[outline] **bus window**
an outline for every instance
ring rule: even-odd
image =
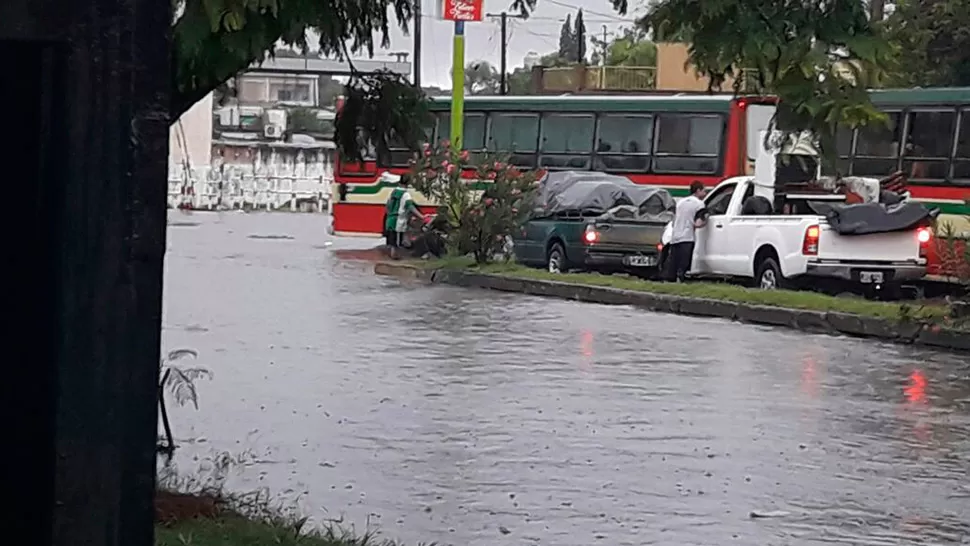
[[[544,114],[542,118],[542,136],[540,146],[540,154],[539,167],[554,169],[566,169],[587,170],[590,166],[590,155],[592,151],[595,125],[595,121],[593,115]]]
[[[761,132],[768,130],[776,109],[774,105],[751,104],[746,107],[746,136],[747,156],[750,161],[755,161],[762,146],[762,137]]]
[[[654,172],[713,174],[717,172],[719,165],[719,154],[723,129],[723,120],[720,116],[704,115],[688,115],[673,114],[658,116],[659,128],[654,161]]]
[[[873,123],[857,130],[855,148],[851,165],[851,174],[855,176],[870,176],[883,177],[896,171],[902,132],[901,112],[887,112],[888,120],[888,126],[881,123]]]
[[[529,168],[536,166],[535,154],[537,146],[539,129],[539,115],[527,114],[501,114],[497,113],[490,116],[487,149],[493,152],[503,152],[511,154],[510,163],[517,166]]]
[[[594,170],[628,172],[646,172],[649,167],[649,158],[653,145],[653,134],[654,120],[652,116],[642,115],[605,114],[599,117],[596,139]]]
[[[465,113],[462,144],[463,149],[470,150],[483,150],[485,147],[485,136],[486,118],[484,114],[478,113]],[[451,118],[449,113],[443,113],[438,115],[436,135],[436,140],[439,142],[443,140],[450,140],[451,136]]]
[[[957,114],[952,110],[938,111],[913,111],[908,114],[907,134],[903,162],[903,170],[910,178],[918,180],[923,179],[944,180],[947,176],[948,159],[953,151],[953,138]]]
[[[960,114],[960,119],[952,170],[952,178],[965,181],[970,180],[970,109],[963,109]]]

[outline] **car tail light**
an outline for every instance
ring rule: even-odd
[[[584,234],[584,241],[588,244],[593,244],[597,242],[600,238],[600,234],[595,229],[592,225],[588,225]]]
[[[818,254],[818,245],[820,234],[820,227],[817,225],[812,225],[807,228],[804,236],[802,250],[802,255],[811,255],[813,256]]]
[[[932,238],[932,232],[930,228],[926,227],[922,227],[917,230],[917,239],[919,243],[919,256],[924,258],[927,256],[929,244]]]
[[[662,252],[664,246],[663,243],[658,243],[657,246],[657,250],[658,252]]]

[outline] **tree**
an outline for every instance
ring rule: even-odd
[[[568,61],[572,59],[575,41],[571,19],[571,15],[567,15],[566,19],[562,26],[559,41],[559,46],[558,55],[559,57]]]
[[[598,51],[594,51],[591,58],[593,64],[598,64],[602,61],[607,66],[656,67],[657,51],[656,44],[648,39],[646,32],[641,28],[624,28],[620,36],[606,43],[594,36],[592,40]],[[605,59],[603,59],[602,51],[605,51]]]
[[[919,86],[970,86],[970,0],[900,0],[895,5],[895,10],[886,21],[886,31],[888,39],[898,46],[900,56],[898,69],[893,72],[892,84],[906,87]]]
[[[587,31],[584,20],[583,11],[580,7],[577,13],[574,29],[572,33],[572,39],[573,43],[571,51],[572,54],[570,60],[576,63],[584,62],[586,57],[586,41]]]
[[[406,31],[414,16],[414,2],[410,0],[319,0],[304,2],[277,0],[172,0],[177,14],[173,30],[173,90],[169,117],[173,122],[195,103],[256,62],[262,62],[280,44],[305,52],[310,50],[308,31],[320,37],[315,48],[324,56],[342,58],[361,53],[373,55],[376,44],[387,48],[389,26],[395,22]],[[414,121],[427,116],[424,94],[403,77],[387,73],[373,75],[354,75],[346,88],[347,99],[338,120],[336,141],[345,155],[360,160],[362,148],[371,142],[380,154],[386,154],[392,134],[416,145],[423,136],[423,128]],[[535,6],[535,0],[513,0],[511,9],[526,14]]]
[[[864,0],[831,0],[827,2],[778,2],[774,0],[660,0],[649,8],[640,25],[660,41],[671,34],[690,36],[689,59],[699,72],[709,77],[711,89],[719,89],[730,77],[738,91],[742,82],[753,85],[755,93],[771,93],[779,97],[779,103],[773,125],[782,130],[808,130],[816,136],[823,161],[834,168],[835,137],[838,126],[854,127],[885,121],[886,117],[873,107],[866,89],[877,86],[885,80],[894,52],[890,44],[871,22]],[[745,79],[743,69],[752,69],[756,77]]]
[[[468,65],[465,70],[465,88],[470,94],[477,95],[497,95],[500,91],[500,74],[496,68],[486,61],[476,61]]]

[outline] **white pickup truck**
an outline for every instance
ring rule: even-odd
[[[874,290],[895,289],[901,282],[923,278],[926,268],[925,254],[931,237],[931,229],[922,227],[911,230],[861,235],[840,235],[833,230],[824,217],[816,215],[758,215],[742,214],[744,202],[754,195],[764,196],[765,188],[757,185],[753,176],[742,176],[724,180],[706,197],[705,204],[710,216],[705,226],[697,230],[691,275],[742,278],[753,280],[754,285],[763,289],[781,288],[809,279],[814,287],[832,286],[834,293],[841,292],[847,284],[864,285]],[[662,241],[669,242],[669,225]]]

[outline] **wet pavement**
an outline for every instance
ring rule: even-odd
[[[360,529],[368,525],[411,544],[421,541],[460,545],[673,545],[970,544],[970,363],[965,356],[704,319],[655,314],[638,310],[439,286],[427,287],[372,275],[372,264],[341,258],[335,249],[373,247],[373,240],[336,240],[326,234],[326,216],[292,214],[172,213],[166,269],[164,349],[192,348],[201,352],[197,364],[213,371],[215,379],[199,384],[200,409],[173,409],[173,427],[186,446],[179,453],[180,466],[191,467],[191,457],[215,450],[254,454],[229,485],[241,491],[261,487],[298,502],[316,521],[338,517]],[[773,517],[751,518],[752,510]]]

